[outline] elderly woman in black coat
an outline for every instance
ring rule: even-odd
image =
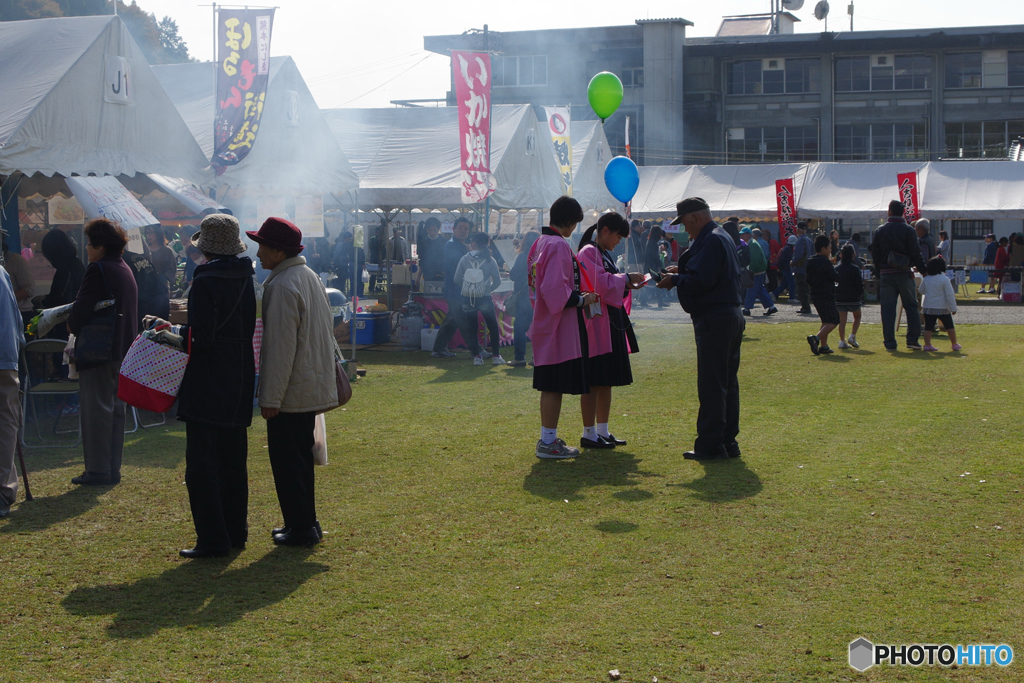
[[[80,417],[85,473],[70,480],[77,485],[108,485],[120,483],[124,435],[125,405],[117,396],[120,365],[138,332],[137,287],[131,270],[121,257],[128,242],[126,232],[115,223],[103,218],[90,221],[84,228],[89,262],[81,287],[73,304],[67,325],[70,332],[76,335],[76,363],[79,373]],[[96,304],[111,299],[115,300],[113,334],[106,344],[92,345],[93,351],[100,351],[99,346],[109,346],[108,360],[87,362],[80,352],[84,343],[83,329],[99,317],[107,316],[109,307],[96,312]]]
[[[247,430],[252,420],[255,373],[253,342],[256,314],[252,260],[241,255],[247,247],[240,241],[238,220],[227,214],[212,214],[203,219],[200,232],[192,237],[192,244],[204,254],[207,262],[196,267],[188,301],[188,324],[176,329],[191,354],[178,395],[178,419],[186,423],[186,482],[197,539],[195,548],[178,551],[182,557],[193,559],[228,555],[232,549],[244,549],[248,536],[247,513],[248,491],[247,462]],[[163,320],[146,317],[145,323],[167,324]]]

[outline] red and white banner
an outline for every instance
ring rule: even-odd
[[[478,203],[486,199],[496,188],[496,182],[490,171],[490,153],[491,60],[489,54],[459,51],[452,51],[452,64],[458,110],[461,153],[461,197],[464,204]]]
[[[900,200],[904,206],[904,216],[907,222],[912,222],[919,218],[919,208],[918,177],[917,172],[910,172],[897,175]]]
[[[549,129],[562,177],[562,190],[564,195],[572,197],[572,147],[570,130],[571,124],[571,109],[568,105],[560,107],[544,107]]]
[[[777,209],[780,238],[788,233],[795,233],[796,227],[798,222],[794,189],[794,180],[791,178],[776,181],[776,189]]]

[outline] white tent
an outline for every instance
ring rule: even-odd
[[[340,109],[324,110],[323,114],[360,179],[359,206],[366,209],[452,209],[473,207],[461,203],[460,180],[460,145],[457,107],[434,108]],[[561,181],[550,137],[542,131],[530,105],[494,105],[491,110],[491,167],[498,187],[489,199],[493,209],[547,208],[561,193]]]
[[[598,121],[573,121],[571,123],[571,140],[573,152],[573,196],[585,210],[594,210],[600,212],[607,210],[623,210],[622,206],[608,191],[604,181],[604,170],[611,158],[610,148],[602,124]]]
[[[813,218],[829,218],[884,217],[890,200],[898,199],[897,174],[915,171],[919,173],[919,183],[923,178],[922,171],[929,165],[925,162],[905,162],[851,163],[847,162],[813,163],[807,165],[806,181],[796,193],[798,214],[802,217]]]
[[[326,123],[314,99],[291,57],[272,57],[266,101],[257,136],[250,153],[238,164],[229,168],[208,185],[290,195],[315,195],[340,194],[358,187],[358,179]],[[214,143],[214,62],[154,66],[154,71],[207,158],[212,158]]]
[[[733,213],[745,216],[773,216],[777,211],[775,180],[794,178],[795,195],[799,196],[805,173],[805,166],[800,164],[779,164],[775,165],[743,165],[647,167],[640,168],[641,184],[633,203],[633,214],[640,217],[662,217],[674,215],[676,203],[687,197],[700,197],[707,201],[714,215]]]
[[[115,16],[95,16],[0,22],[0,93],[0,175],[22,174],[47,176],[96,175],[130,175],[152,172],[192,179],[202,178],[210,166],[121,20]],[[44,192],[66,191],[49,183]]]

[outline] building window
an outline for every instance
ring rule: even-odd
[[[1007,86],[1016,87],[1024,86],[1024,52],[1018,51],[1016,52],[1010,51],[1007,56]]]
[[[877,55],[870,57],[846,57],[837,59],[835,67],[836,92],[912,90],[925,90],[929,88],[929,79],[932,71],[931,58],[925,55]]]
[[[528,56],[496,57],[492,58],[492,84],[497,87],[524,86],[542,86],[547,84],[546,73],[546,56]]]
[[[730,163],[742,163],[814,161],[818,159],[818,149],[817,130],[815,126],[798,126],[794,127],[775,127],[730,129],[728,144],[729,159]]]
[[[975,52],[973,53],[965,53],[947,54],[945,58],[945,88],[969,88],[982,87],[982,76],[983,72],[982,53]]]
[[[820,59],[793,59],[771,58],[771,59],[738,61],[730,65],[727,77],[727,92],[731,95],[744,95],[809,93],[820,92],[821,70]]]
[[[1007,158],[1010,145],[1016,138],[1024,136],[1024,120],[998,121],[953,123],[947,123],[945,127],[946,145],[946,156],[950,158]]]
[[[644,83],[644,70],[641,66],[637,68],[623,68],[622,73],[621,80],[624,87],[643,87]]]
[[[993,233],[993,220],[952,220],[952,235],[953,239],[983,239],[985,235]]]
[[[914,159],[924,159],[928,157],[927,126],[923,123],[911,124],[865,124],[839,125],[835,127],[835,159],[845,161],[884,161]]]

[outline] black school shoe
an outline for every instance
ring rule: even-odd
[[[275,545],[295,546],[312,546],[318,544],[321,540],[315,525],[303,530],[290,530],[285,533],[279,534],[273,537],[273,541]]]
[[[818,352],[820,354],[831,354],[835,352],[828,346],[826,345],[824,346],[820,346]]]
[[[627,445],[627,441],[618,439],[613,435],[609,433],[608,437],[601,436],[600,438],[607,442],[611,443],[615,446],[623,446]]]
[[[714,453],[701,453],[693,451],[688,451],[684,452],[684,458],[690,460],[702,461],[722,459],[729,457],[724,450]]]
[[[727,457],[732,458],[737,458],[741,457],[741,451],[738,442],[734,441],[724,445],[725,452]]]
[[[610,449],[615,447],[615,444],[605,440],[602,436],[598,436],[597,440],[592,440],[581,436],[580,443],[581,448],[592,449]]]
[[[280,528],[272,528],[271,533],[272,537],[289,533],[292,530],[288,527],[282,527]],[[321,541],[323,538],[323,532],[319,521],[314,521],[313,527],[316,531],[319,538]]]
[[[808,335],[806,339],[810,346],[811,350],[814,355],[820,355],[819,344],[820,346],[820,341],[817,335]]]

